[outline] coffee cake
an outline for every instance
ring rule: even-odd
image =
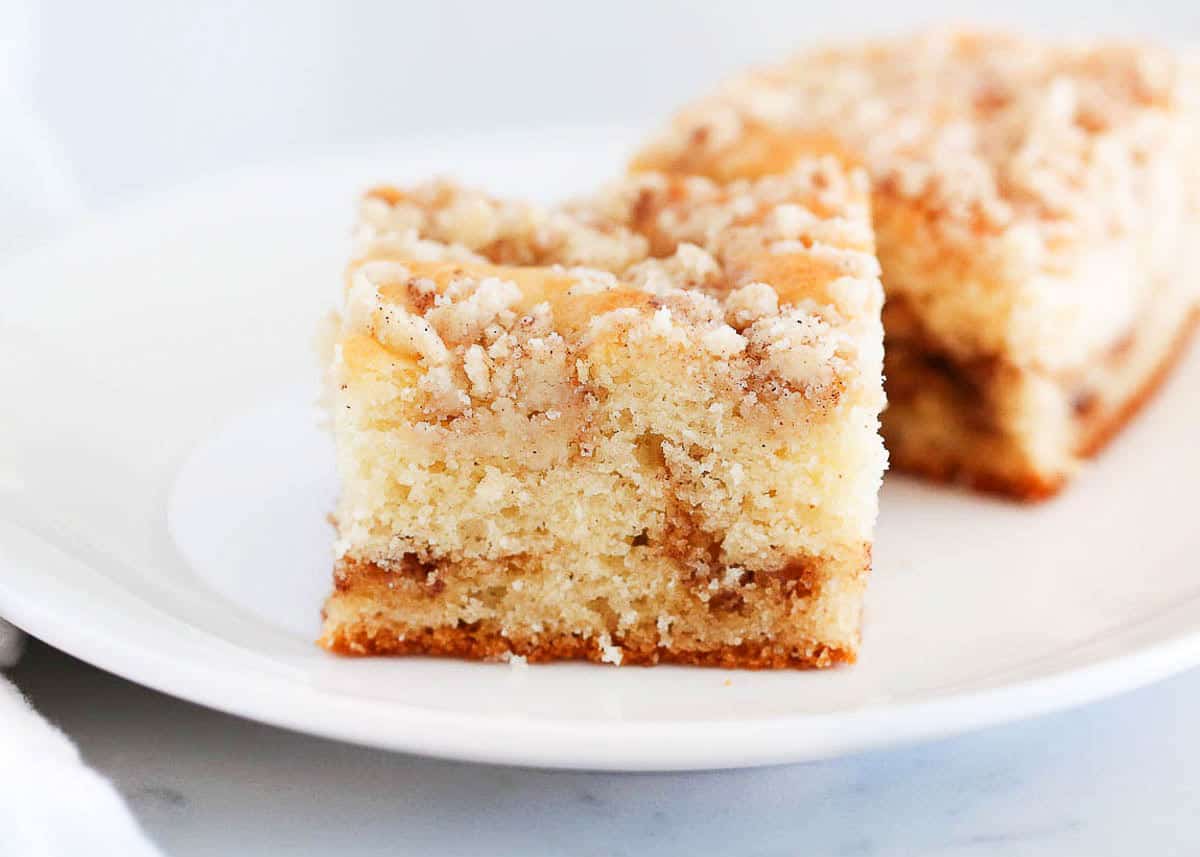
[[[644,173],[589,198],[552,209],[505,201],[441,182],[404,190],[382,187],[364,197],[356,255],[347,272],[344,310],[330,332],[329,395],[341,482],[334,591],[325,606],[322,645],[344,654],[438,654],[487,659],[581,659],[618,664],[670,662],[738,667],[821,667],[854,660],[885,453],[878,431],[882,392],[882,296],[869,221],[867,175],[826,156],[801,159],[770,177],[727,181]]]
[[[1178,352],[1194,322],[1200,281],[1191,264],[1200,239],[1198,204],[1197,76],[1194,67],[1164,49],[1116,42],[1050,42],[1002,34],[942,31],[812,51],[781,65],[745,74],[686,110],[634,161],[634,169],[701,175],[724,181],[788,169],[795,159],[823,151],[862,162],[872,176],[874,224],[887,299],[884,314],[889,407],[884,416],[884,432],[894,467],[1026,498],[1050,496],[1145,400]]]

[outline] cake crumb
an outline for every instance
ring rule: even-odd
[[[619,666],[622,662],[623,658],[623,649],[619,646],[613,645],[610,635],[604,633],[598,639],[598,643],[601,654],[601,661]]]

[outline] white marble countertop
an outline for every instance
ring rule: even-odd
[[[694,855],[1021,855],[1177,855],[1200,853],[1200,686],[1200,671],[1088,708],[940,742],[820,763],[741,771],[670,775],[627,775],[547,772],[443,762],[342,745],[226,716],[131,684],[35,643],[11,676],[41,712],[75,739],[89,762],[113,779],[152,838],[170,855],[422,855]]]

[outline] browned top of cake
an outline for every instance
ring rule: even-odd
[[[1178,153],[1192,144],[1176,132],[1181,114],[1195,114],[1197,95],[1196,68],[1164,49],[1115,41],[1051,42],[997,33],[939,31],[931,33],[811,51],[783,64],[745,74],[681,114],[668,132],[644,152],[634,165],[724,176],[750,161],[752,169],[787,161],[787,140],[799,134],[809,147],[848,148],[870,168],[878,191],[907,199],[951,228],[986,234],[1033,226],[1027,239],[1052,243],[1123,229],[1148,202],[1140,192],[1164,150]]]
[[[812,158],[779,175],[720,184],[701,178],[644,174],[619,181],[596,196],[553,209],[500,200],[441,181],[407,190],[376,188],[364,199],[357,254],[348,277],[347,321],[433,361],[442,351],[494,345],[489,327],[508,329],[525,318],[570,339],[590,339],[635,311],[661,315],[659,325],[684,324],[707,350],[732,357],[756,353],[781,376],[804,387],[856,376],[858,348],[874,348],[881,297],[869,223],[866,175],[846,170],[833,158]]]

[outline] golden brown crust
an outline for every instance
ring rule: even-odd
[[[825,668],[855,661],[857,638],[823,639],[799,630],[806,616],[804,604],[813,604],[818,595],[812,562],[795,562],[769,575],[756,576],[750,590],[719,589],[704,603],[696,599],[696,613],[681,617],[678,632],[665,639],[655,625],[607,626],[582,630],[542,627],[532,634],[526,624],[521,631],[501,613],[472,620],[449,618],[439,605],[459,604],[467,591],[482,597],[491,584],[471,590],[468,573],[406,555],[394,567],[343,559],[335,565],[335,590],[323,609],[324,631],[318,643],[330,651],[345,655],[436,655],[482,660],[504,660],[515,655],[533,662],[573,660],[643,665],[669,663],[752,669],[787,668]],[[768,591],[776,613],[772,623],[778,633],[750,629],[729,639],[695,637],[685,631],[699,622],[722,622],[740,611],[755,593],[757,609],[764,609],[763,594]],[[870,566],[870,548],[866,545],[859,559],[862,575]],[[721,596],[731,596],[736,603],[725,603]]]
[[[428,655],[492,661],[515,655],[534,663],[564,660],[583,660],[598,663],[606,662],[603,653],[594,640],[567,634],[543,634],[535,641],[502,636],[497,628],[482,623],[454,628],[412,628],[400,623],[377,620],[369,625],[364,622],[329,629],[318,641],[322,646],[337,654],[351,656],[388,655]],[[758,642],[701,651],[660,646],[642,641],[614,638],[613,644],[622,647],[622,665],[652,666],[661,663],[743,669],[772,669],[789,668],[822,669],[855,662],[855,653],[813,641],[802,647],[787,648],[770,642]]]

